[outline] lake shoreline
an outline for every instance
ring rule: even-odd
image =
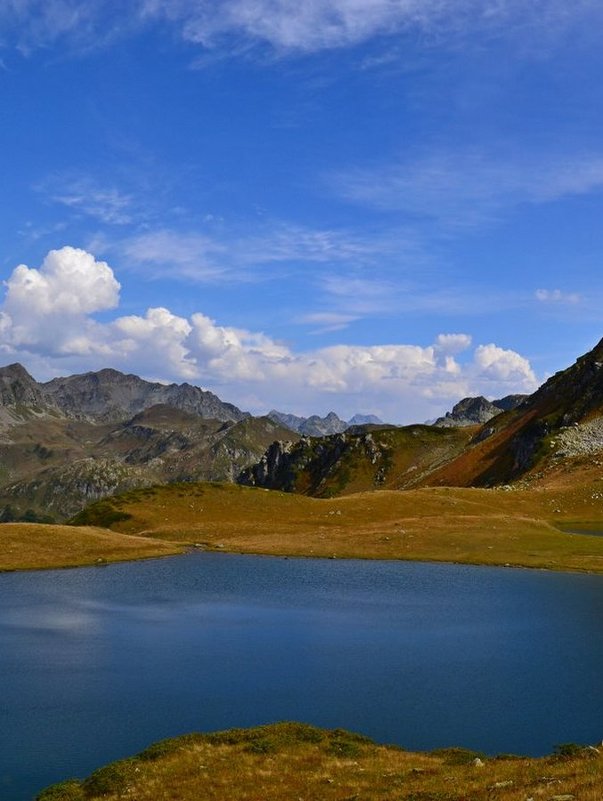
[[[231,548],[221,547],[208,543],[202,545],[139,537],[156,546],[162,544],[169,548],[170,552],[107,557],[98,557],[92,560],[67,563],[57,561],[46,565],[27,565],[12,567],[3,566],[0,560],[0,575],[23,572],[35,572],[51,570],[67,570],[96,567],[102,568],[117,564],[165,559],[181,556],[187,553],[201,552],[285,559],[315,559],[331,561],[346,561],[350,560],[369,561],[402,562],[483,567],[589,575],[603,575],[603,564],[599,567],[582,567],[559,565],[526,564],[519,562],[512,563],[492,560],[430,558],[424,555],[400,555],[390,556],[379,554],[363,554],[351,553],[330,555],[324,553],[281,551],[275,550],[243,549],[239,546]],[[571,538],[597,536],[584,531],[565,531],[558,528],[559,532]]]

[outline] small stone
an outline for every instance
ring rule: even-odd
[[[509,780],[505,781],[501,781],[497,782],[492,785],[491,785],[489,789],[493,790],[494,789],[500,789],[512,786],[514,782],[512,780]]]
[[[548,800],[550,801],[574,801],[575,797],[573,794],[560,794],[562,795],[557,795],[553,796]]]
[[[478,757],[474,759],[472,763],[474,767],[484,767],[484,762]]]

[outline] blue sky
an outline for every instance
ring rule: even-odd
[[[190,381],[258,414],[274,408],[298,414],[372,412],[392,422],[415,422],[437,416],[466,394],[493,397],[532,390],[551,373],[564,368],[603,337],[601,264],[603,256],[603,6],[593,0],[313,0],[129,0],[6,0],[0,6],[0,266],[4,287],[0,308],[1,362],[21,361],[38,380],[108,366],[162,381]]]

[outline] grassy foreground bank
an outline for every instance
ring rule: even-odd
[[[563,746],[551,757],[535,759],[505,756],[490,758],[460,749],[445,749],[431,753],[411,753],[398,748],[378,745],[360,735],[340,730],[328,731],[302,724],[282,723],[253,729],[189,735],[158,743],[135,757],[117,762],[100,769],[83,781],[71,780],[48,788],[37,797],[37,801],[114,801],[127,798],[143,801],[323,801],[503,801],[524,801],[528,798],[552,801],[600,801],[603,756],[598,749]]]

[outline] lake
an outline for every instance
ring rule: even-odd
[[[345,727],[413,750],[458,745],[493,753],[506,752],[540,755],[565,742],[593,743],[603,738],[603,577],[440,564],[273,558],[196,552],[173,558],[93,568],[0,575],[0,797],[9,801],[29,801],[42,786],[65,778],[85,775],[103,763],[137,752],[155,740],[183,733],[292,719],[329,727]]]

